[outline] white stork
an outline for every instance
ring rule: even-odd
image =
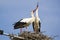
[[[40,30],[41,26],[41,22],[40,19],[38,15],[38,3],[37,6],[35,10],[36,11],[36,15],[35,20],[32,24],[33,26],[33,30],[37,33],[39,33],[41,29]]]
[[[32,17],[30,18],[25,18],[20,20],[14,24],[14,29],[23,28],[28,26],[33,22],[35,18],[34,15],[34,11],[32,11],[31,14]]]

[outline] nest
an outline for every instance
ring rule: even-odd
[[[52,40],[52,38],[51,37],[49,37],[47,35],[44,35],[43,33],[31,33],[31,32],[27,32],[27,31],[22,32],[21,34],[18,35],[19,37],[22,37],[22,38],[16,38],[16,37],[11,38],[11,40]],[[22,39],[22,38],[24,38]]]

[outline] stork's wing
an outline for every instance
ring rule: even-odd
[[[39,26],[38,30],[40,33],[41,29],[41,24],[39,20]]]
[[[34,22],[32,22],[33,29],[34,31]]]
[[[18,22],[15,23],[14,28],[14,29],[23,28],[24,26],[23,25],[27,23],[23,22],[18,21]]]
[[[29,21],[33,19],[29,18],[24,18],[26,19],[22,19],[14,24],[14,29],[23,28],[30,25],[31,22]]]

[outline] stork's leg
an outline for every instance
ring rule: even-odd
[[[20,34],[22,32],[22,28],[20,28]]]
[[[26,26],[26,31],[28,31],[27,28]]]

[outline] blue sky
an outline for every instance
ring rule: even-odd
[[[11,24],[13,24],[22,18],[24,18],[31,17],[30,13],[34,8],[35,10],[36,5],[38,0],[0,0],[0,29],[4,30],[4,32],[8,33],[12,33],[16,34],[20,32],[20,29],[15,30],[13,29],[13,25]],[[39,16],[41,20],[42,25],[41,30],[43,31],[47,31],[43,34],[46,34],[50,36],[52,36],[59,35],[60,36],[60,32],[59,33],[60,27],[60,0],[39,0]],[[0,36],[0,40],[10,40],[9,37],[5,36]],[[33,29],[31,24],[28,28],[28,31],[32,31],[33,33]],[[60,38],[60,37],[58,37],[56,37],[55,40],[59,40]],[[23,28],[23,31],[27,29]]]

